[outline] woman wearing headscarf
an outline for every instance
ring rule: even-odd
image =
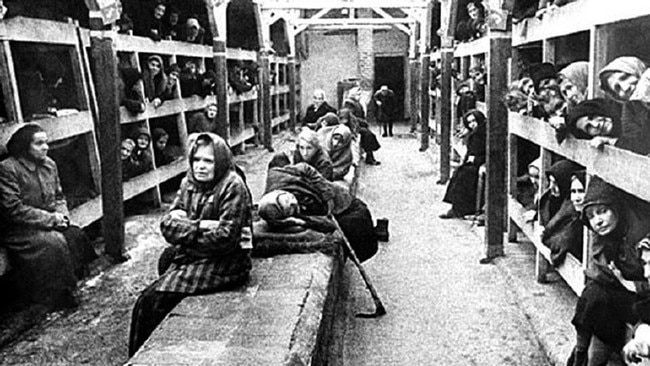
[[[156,166],[160,166],[168,164],[174,161],[183,155],[182,149],[178,146],[173,145],[169,144],[169,134],[162,128],[154,128],[152,132],[153,144],[154,150],[154,154]]]
[[[332,163],[330,158],[321,146],[319,139],[318,134],[309,128],[303,128],[298,136],[298,140],[294,154],[293,159],[294,164],[305,162],[313,167],[327,179],[331,181],[333,177],[333,172]]]
[[[559,85],[562,94],[567,103],[569,109],[586,99],[588,86],[588,73],[589,63],[586,61],[577,61],[570,64],[558,72]]]
[[[575,207],[573,190],[581,187],[584,196],[584,186],[585,172],[582,167],[568,160],[562,160],[552,165],[547,173],[548,180],[553,182],[540,200],[540,216],[539,223],[542,228],[541,237],[542,243],[551,249],[551,262],[556,267],[564,261],[566,254],[570,251],[579,258],[583,258],[581,254],[582,242],[582,223],[580,219],[580,210]]]
[[[172,99],[173,97],[169,88],[168,76],[163,71],[163,61],[161,57],[157,55],[152,55],[147,58],[146,67],[143,72],[144,91],[145,95],[155,108],[159,107],[163,102],[165,100]]]
[[[133,139],[136,143],[131,155],[131,159],[133,166],[133,172],[134,176],[142,174],[153,169],[153,159],[150,152],[151,136],[147,128],[145,126],[137,129]]]
[[[326,148],[329,156],[332,162],[333,172],[333,180],[342,180],[350,170],[354,162],[353,160],[352,145],[352,134],[349,128],[345,125],[339,124],[328,135]]]
[[[462,217],[476,212],[476,192],[478,181],[478,172],[481,165],[485,163],[486,157],[486,119],[484,114],[477,110],[471,110],[463,118],[463,122],[466,128],[471,131],[468,137],[467,148],[467,152],[461,164],[454,173],[450,181],[445,195],[443,201],[453,205],[447,212],[440,215],[439,217],[444,219]]]
[[[650,208],[647,203],[625,193],[608,184],[595,175],[590,181],[584,198],[581,220],[594,234],[590,259],[592,264],[585,271],[586,285],[578,300],[572,321],[577,333],[577,342],[568,365],[605,365],[612,355],[619,356],[626,339],[626,323],[635,324],[639,318],[632,308],[638,293],[647,291],[648,284],[644,277],[643,266],[638,256],[636,245],[650,229]]]
[[[635,57],[626,56],[615,59],[599,71],[600,87],[608,96],[622,104],[621,125],[621,138],[616,142],[616,146],[644,155],[650,154],[650,115],[648,104],[650,100],[650,75],[644,62]]]
[[[369,128],[368,123],[364,120],[356,117],[352,111],[346,108],[343,108],[338,112],[339,122],[349,127],[352,132],[354,137],[359,136],[353,139],[353,145],[358,141],[359,146],[362,151],[366,153],[365,163],[369,165],[378,165],[381,163],[375,159],[374,152],[378,150],[381,147],[376,136]],[[353,146],[353,154],[357,151],[357,147]],[[360,160],[360,158],[355,157],[354,162]]]
[[[252,205],[250,192],[242,176],[237,172],[230,149],[222,138],[211,132],[190,135],[189,170],[169,211],[163,216],[160,227],[165,240],[175,248],[175,254],[171,264],[162,275],[141,293],[134,306],[129,341],[129,356],[133,355],[170,311],[185,297],[229,289],[244,284],[252,267],[249,253],[252,247],[251,214]]]
[[[57,308],[77,305],[74,295],[77,277],[83,274],[83,261],[89,259],[91,248],[83,238],[81,230],[70,222],[66,199],[63,194],[56,164],[47,154],[49,149],[47,134],[41,127],[35,124],[26,124],[15,132],[8,141],[7,146],[9,157],[0,163],[0,227],[3,233],[0,239],[0,245],[6,248],[10,256],[13,269],[9,276],[10,287],[17,292],[17,298],[22,301],[42,304],[50,308]]]

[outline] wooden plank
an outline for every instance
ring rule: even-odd
[[[428,0],[357,0],[353,1],[345,0],[323,0],[316,2],[311,2],[303,0],[277,0],[264,2],[262,6],[263,9],[310,9],[333,8],[354,8],[352,9],[379,7],[384,8],[423,8],[427,7]]]
[[[228,75],[226,53],[226,45],[225,40],[221,40],[213,39],[213,45],[214,53],[213,57],[214,63],[214,71],[216,75],[215,91],[216,99],[216,103],[218,107],[217,120],[217,134],[228,141],[230,132],[228,96]],[[225,8],[222,9],[225,13]]]
[[[70,213],[71,222],[81,227],[86,227],[92,223],[101,219],[103,215],[102,202],[102,196],[98,196],[74,208]]]
[[[450,168],[451,155],[452,113],[452,87],[451,83],[452,77],[452,68],[453,52],[451,48],[444,48],[441,53],[442,71],[440,83],[440,114],[439,118],[440,124],[440,149],[441,153],[440,162],[440,178],[438,183],[443,184],[447,182],[451,175],[451,166]]]
[[[289,93],[290,92],[290,88],[289,85],[272,85],[271,88],[271,95],[276,95]]]
[[[511,195],[508,200],[508,210],[512,221],[516,224],[535,247],[538,254],[546,260],[550,262],[550,249],[541,243],[541,241],[535,233],[535,228],[533,224],[525,222],[524,215],[526,209],[514,198]],[[582,264],[574,256],[568,253],[564,263],[555,269],[576,294],[579,296],[584,288],[584,274]]]
[[[595,149],[589,146],[588,140],[579,140],[569,136],[560,146],[555,139],[554,130],[546,122],[511,112],[508,119],[510,133],[524,138],[586,167],[590,174],[597,175],[606,181],[646,201],[650,201],[650,181],[642,174],[637,172],[650,171],[650,158],[611,146],[605,146],[603,150]]]
[[[552,12],[546,13],[542,19],[534,18],[528,18],[513,26],[512,32],[513,36],[513,45],[517,46],[550,38],[558,37],[588,30],[597,25],[608,24],[650,15],[650,2],[645,0],[619,0],[613,2],[609,0],[582,0],[564,5]]]
[[[76,114],[72,115],[55,118],[49,118],[33,121],[41,126],[47,132],[49,140],[54,141],[76,136],[94,131],[94,124],[89,111],[83,111]],[[24,124],[14,122],[12,123],[0,124],[0,146],[5,146],[12,134]]]
[[[272,128],[276,127],[284,123],[288,122],[290,118],[289,113],[285,113],[276,117],[272,118],[272,125],[271,123]]]
[[[116,40],[115,46],[118,52],[128,52],[145,53],[163,55],[181,55],[186,57],[205,58],[211,58],[213,55],[213,50],[211,46],[205,45],[194,44],[186,42],[166,40],[154,41],[147,37],[127,35],[128,34],[115,34]]]
[[[518,195],[517,183],[518,161],[518,137],[514,135],[510,134],[508,138],[508,168],[507,173],[508,181],[508,194],[512,197],[517,197]],[[509,218],[508,222],[507,235],[509,242],[516,242],[517,238],[517,227],[513,220]]]
[[[271,95],[270,72],[271,65],[268,56],[265,52],[260,52],[260,65],[262,74],[261,79],[261,96],[262,94],[261,102],[262,124],[262,140],[263,144],[269,151],[273,151],[272,144],[272,104]]]
[[[62,22],[18,16],[13,18],[3,19],[0,23],[0,40],[8,40],[14,42],[31,42],[75,46],[77,42],[76,26],[71,23]]]
[[[486,36],[487,37],[482,37],[473,41],[469,42],[458,43],[454,52],[454,57],[462,57],[483,54],[487,54],[490,46],[490,38]]]
[[[240,60],[253,61],[257,61],[257,56],[258,58],[257,52],[255,51],[240,49],[227,48],[226,52],[227,56],[227,59]]]
[[[123,260],[124,228],[124,214],[122,201],[116,198],[122,197],[123,193],[122,184],[122,169],[119,150],[121,135],[119,105],[117,55],[111,34],[99,34],[91,39],[92,45],[92,56],[94,60],[97,98],[99,108],[98,135],[102,174],[102,205],[104,214],[103,221],[103,232],[106,244],[106,252],[117,261]]]
[[[257,87],[256,87],[250,91],[240,94],[233,93],[229,93],[228,98],[228,102],[229,104],[233,104],[242,102],[255,100],[258,99],[259,94],[258,91]]]
[[[10,121],[18,122],[22,122],[23,118],[15,69],[10,45],[9,41],[6,40],[2,42],[2,52],[0,52],[0,82],[2,86],[2,94],[4,98],[5,107]]]
[[[204,109],[208,105],[216,102],[216,96],[208,96],[204,98],[195,95],[182,99],[174,99],[166,101],[156,109],[151,104],[147,104],[145,111],[135,115],[130,112],[124,107],[119,107],[120,120],[123,125],[148,119],[153,119],[173,115],[184,112]]]
[[[297,98],[296,91],[296,72],[295,57],[289,57],[288,64],[288,73],[289,95],[288,106],[290,116],[289,123],[289,129],[294,132],[297,124],[296,100]]]
[[[242,144],[247,140],[255,137],[255,132],[253,128],[251,127],[246,127],[235,135],[231,135],[229,143],[232,146],[236,146]]]
[[[507,164],[507,149],[508,127],[507,111],[501,97],[507,88],[507,62],[511,52],[510,39],[507,33],[495,32],[490,31],[489,40],[490,44],[486,59],[487,73],[488,77],[486,90],[487,120],[487,158],[486,162],[487,176],[485,243],[485,258],[489,259],[503,255],[503,235],[506,225],[507,213],[505,168]]]
[[[419,68],[420,68],[419,61],[416,57],[409,60],[409,73],[410,103],[410,111],[411,125],[410,132],[415,132],[417,128],[419,121],[419,112],[418,108],[420,95],[418,92]],[[433,97],[432,95],[435,91],[429,90],[429,98]]]
[[[159,184],[184,173],[188,170],[188,164],[187,159],[183,158],[135,177],[123,183],[123,199],[127,200],[135,196],[159,185]],[[122,203],[118,201],[121,205]]]

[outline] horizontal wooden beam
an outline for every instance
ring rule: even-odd
[[[184,173],[188,170],[188,162],[186,158],[181,159],[142,174],[129,180],[123,184],[123,199],[127,200],[172,178]]]
[[[333,8],[372,8],[376,7],[385,8],[426,8],[429,0],[356,0],[352,1],[348,0],[323,0],[317,1],[295,0],[283,0],[269,1],[267,0],[262,3],[262,9],[310,9]]]
[[[165,101],[162,105],[155,109],[151,104],[147,105],[145,112],[135,115],[131,113],[124,107],[120,107],[120,120],[122,124],[126,124],[153,118],[157,118],[202,109],[209,104],[217,102],[215,96],[207,96],[205,99],[198,96],[193,96],[182,99],[176,99]]]
[[[490,41],[489,37],[486,36],[470,42],[459,43],[456,47],[454,51],[454,57],[461,57],[477,55],[483,54],[487,54],[489,47]]]
[[[305,19],[295,20],[295,25],[341,25],[345,26],[360,25],[383,25],[406,24],[417,21],[416,20],[408,17],[403,18],[393,18],[389,19],[385,18],[338,18],[316,19]]]
[[[229,141],[230,146],[235,146],[239,145],[252,138],[255,136],[255,132],[253,128],[251,127],[247,127],[242,131],[235,131],[231,132],[230,138]]]
[[[76,207],[70,211],[71,222],[80,227],[85,227],[98,220],[102,218],[103,214],[103,210],[102,205],[101,196],[98,196]]]
[[[572,34],[577,32],[590,30],[592,27],[650,15],[650,1],[644,0],[619,0],[615,1],[605,0],[583,0],[567,4],[545,14],[541,20],[537,18],[528,18],[514,25],[512,32],[512,41],[514,46],[551,38]]]
[[[19,17],[0,20],[0,40],[8,40],[14,42],[32,42],[75,46],[78,41],[75,24],[60,22],[31,18]]]
[[[508,117],[509,123],[509,132],[533,142],[542,147],[552,151],[586,167],[590,174],[594,174],[623,190],[644,200],[650,201],[650,180],[646,179],[645,175],[638,172],[650,171],[650,158],[611,146],[605,146],[603,150],[596,149],[590,146],[588,140],[579,140],[569,136],[561,145],[556,142],[554,129],[549,124],[540,120],[510,112]]]

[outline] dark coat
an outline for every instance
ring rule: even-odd
[[[308,164],[316,169],[325,179],[329,180],[333,180],[333,165],[331,160],[329,156],[326,151],[325,151],[320,147],[314,154],[309,161],[304,160],[297,148],[294,154],[294,163],[299,163],[303,162]]]
[[[275,190],[285,190],[295,195],[298,200],[301,211],[304,215],[326,215],[328,209],[327,202],[334,199],[334,193],[329,183],[318,171],[308,164],[304,163],[299,163],[280,167],[273,167],[268,170],[267,175],[265,193]]]
[[[308,106],[305,115],[302,120],[303,125],[317,123],[318,119],[322,117],[328,113],[337,113],[337,110],[331,106],[326,102],[324,102],[317,108],[312,104]]]

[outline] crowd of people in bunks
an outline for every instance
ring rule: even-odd
[[[562,264],[568,252],[582,261],[584,227],[593,233],[592,247],[586,272],[586,286],[579,298],[572,322],[577,334],[576,344],[568,365],[604,365],[612,357],[625,356],[629,362],[639,356],[650,357],[650,339],[647,325],[640,327],[636,337],[627,346],[629,326],[648,322],[650,315],[647,292],[650,270],[647,239],[650,228],[650,204],[613,187],[595,175],[586,183],[584,167],[558,156],[552,156],[552,164],[545,177],[540,177],[541,170],[538,146],[519,145],[519,162],[528,169],[518,180],[518,200],[529,210],[526,219],[537,222],[538,232],[542,243],[551,249],[552,265],[557,266]],[[545,121],[554,129],[557,142],[561,144],[568,138],[587,139],[593,149],[601,149],[605,145],[610,145],[642,155],[650,154],[650,117],[647,67],[643,61],[634,56],[622,56],[614,59],[597,72],[600,87],[606,98],[587,99],[588,65],[587,61],[578,61],[559,67],[549,63],[531,65],[509,88],[504,99],[509,110]],[[540,194],[538,189],[541,179],[546,179],[549,188]]]
[[[508,9],[512,15],[513,22],[517,23],[527,18],[536,17],[540,19],[544,17],[545,14],[550,14],[561,6],[562,6],[577,0],[515,0],[504,3],[508,5]]]
[[[459,42],[466,42],[478,39],[486,35],[487,34],[488,26],[486,20],[486,10],[482,1],[471,0],[470,2],[464,1],[459,4],[459,9],[456,27],[454,35],[455,40]]]

